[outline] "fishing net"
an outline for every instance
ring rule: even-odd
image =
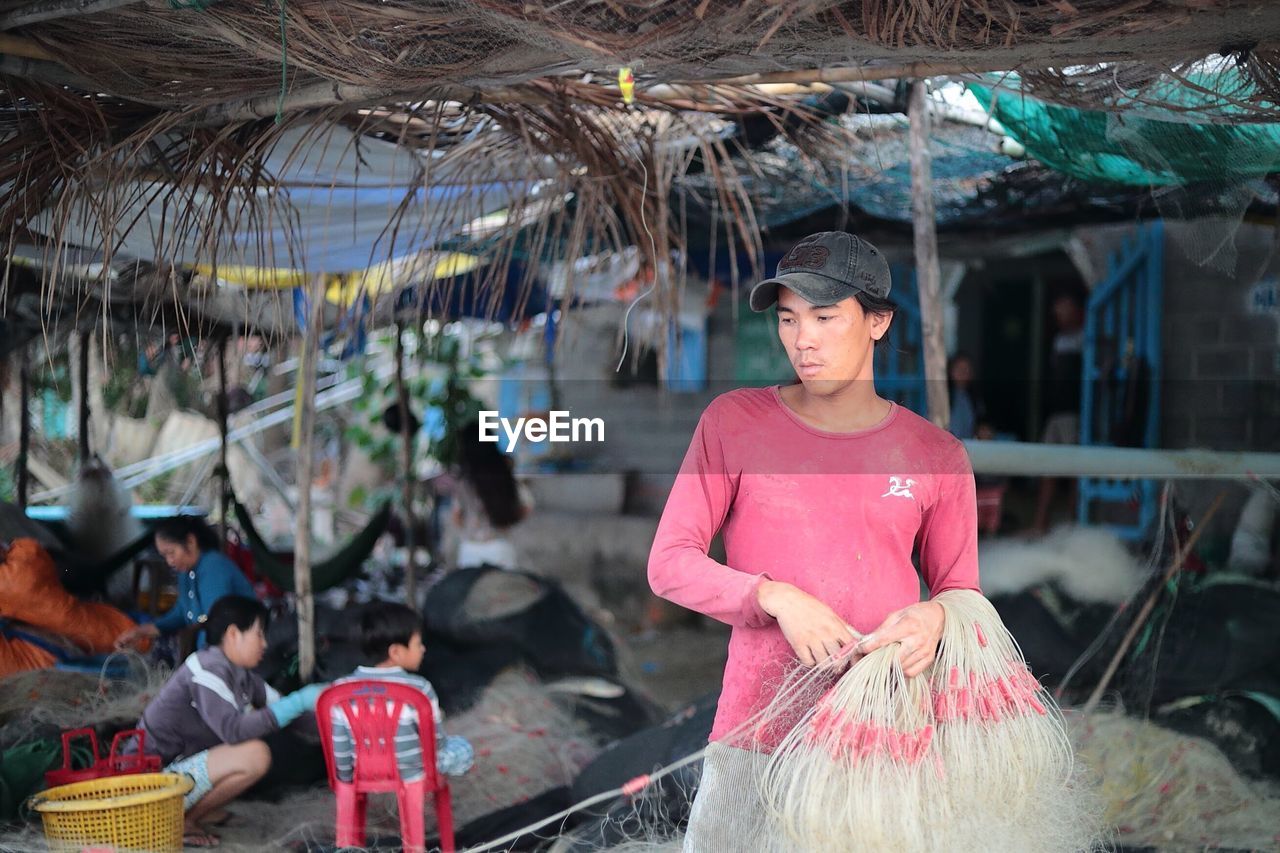
[[[1134,847],[1154,847],[1164,851],[1216,849],[1274,849],[1277,841],[1280,789],[1243,779],[1219,750],[1202,739],[1185,736],[1139,719],[1115,713],[1101,713],[1087,717],[1069,715],[1069,722],[1078,757],[1090,767],[1100,782],[1100,791],[1105,807],[1105,823],[1115,827],[1119,842]]]
[[[20,673],[0,680],[0,746],[16,745],[37,737],[56,737],[63,730],[86,727],[117,728],[133,728],[147,704],[159,691],[169,676],[167,669],[151,666],[136,653],[118,653],[108,658],[101,676],[50,669]]]
[[[530,666],[544,678],[587,674],[612,675],[617,673],[617,653],[613,642],[602,627],[589,618],[558,583],[529,574],[484,568],[453,571],[432,587],[424,604],[423,615],[428,631],[453,643],[473,647],[494,647],[518,650]]]
[[[1168,92],[1170,101],[1183,100],[1191,112],[1185,114],[1154,110],[1138,114],[1050,103],[1016,90],[1017,76],[1001,77],[999,86],[970,85],[971,90],[986,109],[1025,147],[1031,156],[1057,170],[1085,180],[1143,186],[1168,186],[1207,181],[1242,181],[1267,176],[1280,162],[1280,128],[1273,124],[1244,123],[1232,124],[1209,121],[1195,107],[1232,85],[1234,74],[1201,75],[1196,89],[1188,86]]]
[[[466,827],[493,814],[569,786],[576,775],[600,750],[593,735],[574,719],[546,688],[528,673],[513,670],[499,677],[483,694],[477,704],[468,711],[446,719],[444,729],[448,734],[466,737],[475,749],[475,766],[464,776],[450,779],[455,824],[461,835],[478,831]],[[298,841],[324,845],[334,841],[335,799],[327,787],[289,793],[278,802],[239,801],[232,808],[238,820],[220,831],[224,845],[256,849],[275,848]],[[399,824],[395,795],[375,795],[370,799],[367,829],[370,840],[398,837]],[[434,811],[428,810],[427,834],[434,832]],[[263,827],[271,827],[268,839],[262,835]]]
[[[1264,179],[1280,167],[1280,126],[1274,123],[1275,103],[1260,95],[1238,67],[1217,65],[1178,77],[1149,75],[1141,86],[1114,69],[1111,78],[1099,71],[1098,78],[1110,81],[1120,103],[1107,107],[1104,99],[1091,100],[1085,93],[1099,82],[1082,70],[1076,98],[1067,98],[1071,105],[1043,100],[1038,96],[1047,86],[1043,73],[1029,83],[1016,75],[990,76],[986,85],[970,85],[971,92],[1012,137],[1025,146],[1028,156],[1058,172],[1095,186],[1128,186],[1150,188],[1150,200],[1163,218],[1173,220],[1212,214],[1222,218],[1180,237],[1181,247],[1194,262],[1228,273],[1236,271],[1232,240],[1246,211],[1255,205],[1275,205],[1276,191]],[[1077,77],[1063,74],[1050,94],[1070,93]],[[1241,89],[1258,95],[1246,105]]]
[[[523,574],[489,571],[480,576],[472,586],[463,604],[463,615],[467,620],[478,622],[507,617],[525,611],[542,597],[544,590],[536,579]]]

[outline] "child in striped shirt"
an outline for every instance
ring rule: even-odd
[[[424,654],[420,616],[407,606],[398,603],[378,602],[368,606],[362,616],[362,650],[367,659],[379,662],[371,666],[359,666],[351,675],[336,682],[341,683],[359,680],[381,680],[398,682],[417,688],[430,700],[435,724],[437,770],[447,776],[462,776],[474,764],[474,751],[470,743],[462,737],[445,735],[442,728],[443,718],[436,693],[430,682],[416,673]],[[402,781],[411,782],[422,778],[424,774],[416,709],[403,707],[396,736],[398,763]],[[337,707],[331,713],[335,767],[338,778],[343,782],[352,780],[355,759],[354,746],[345,716]]]

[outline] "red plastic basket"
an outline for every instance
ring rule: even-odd
[[[122,731],[114,735],[108,755],[104,758],[99,758],[99,747],[95,731],[91,727],[62,732],[62,767],[45,773],[46,784],[51,787],[114,776],[160,771],[161,761],[159,756],[145,754],[145,732],[138,729]],[[71,742],[80,737],[87,737],[90,741],[93,757],[91,765],[85,768],[72,769]],[[137,751],[132,753],[121,753],[121,747],[133,738],[137,739]]]

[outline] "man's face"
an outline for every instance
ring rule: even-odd
[[[834,305],[814,306],[789,289],[782,287],[778,291],[778,309],[779,335],[797,375],[808,391],[820,394],[832,394],[844,389],[853,381],[873,379],[873,344],[885,335],[890,325],[891,315],[876,316],[866,313],[854,298],[850,297]]]

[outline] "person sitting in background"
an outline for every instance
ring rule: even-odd
[[[1072,296],[1063,294],[1053,301],[1053,314],[1056,331],[1050,356],[1048,381],[1046,385],[1047,417],[1041,439],[1044,444],[1078,444],[1080,435],[1084,337],[1084,312],[1080,302]],[[1052,477],[1043,477],[1040,481],[1035,519],[1033,525],[1036,532],[1043,535],[1048,532],[1056,480]],[[1071,502],[1074,503],[1078,481],[1071,479]]]
[[[179,516],[162,520],[155,526],[155,546],[160,555],[178,575],[178,597],[170,610],[151,623],[144,624],[122,634],[117,640],[117,648],[135,646],[141,639],[173,634],[184,628],[204,622],[212,608],[223,596],[234,595],[255,599],[253,587],[237,566],[221,551],[218,536],[202,519],[192,516]],[[206,648],[207,636],[199,639],[198,648]]]
[[[458,442],[460,456],[459,477],[455,490],[452,520],[460,538],[455,566],[460,569],[487,565],[509,570],[518,569],[518,557],[514,546],[507,537],[507,531],[527,516],[529,511],[528,502],[522,499],[519,486],[514,476],[510,458],[500,451],[495,443],[479,441],[479,423],[473,422],[462,429]]]
[[[972,359],[966,353],[956,353],[948,363],[947,372],[949,392],[950,414],[949,431],[957,438],[963,440],[975,438],[984,414],[983,407],[975,385],[975,367]]]
[[[463,737],[445,735],[442,728],[443,716],[436,693],[429,681],[417,674],[425,652],[420,615],[404,604],[378,601],[366,608],[361,618],[362,650],[367,659],[377,663],[359,667],[348,677],[338,680],[335,684],[366,680],[379,680],[406,684],[421,691],[431,703],[436,737],[436,763],[438,772],[452,776],[464,775],[474,764],[474,749]],[[402,781],[412,782],[424,778],[424,769],[419,736],[417,710],[405,706],[401,712],[396,737],[397,760]],[[335,772],[339,780],[349,783],[353,778],[356,758],[352,735],[344,713],[336,706],[331,713]]]
[[[255,599],[233,595],[220,598],[209,611],[205,629],[211,646],[188,657],[144,710],[137,727],[145,732],[146,750],[159,755],[168,772],[186,774],[195,784],[184,799],[184,845],[200,847],[216,847],[220,840],[205,829],[201,823],[261,779],[270,767],[272,755],[262,737],[283,728],[313,708],[325,685],[309,685],[283,697],[251,671],[260,663],[266,649],[267,608]]]

